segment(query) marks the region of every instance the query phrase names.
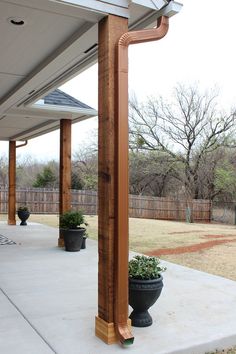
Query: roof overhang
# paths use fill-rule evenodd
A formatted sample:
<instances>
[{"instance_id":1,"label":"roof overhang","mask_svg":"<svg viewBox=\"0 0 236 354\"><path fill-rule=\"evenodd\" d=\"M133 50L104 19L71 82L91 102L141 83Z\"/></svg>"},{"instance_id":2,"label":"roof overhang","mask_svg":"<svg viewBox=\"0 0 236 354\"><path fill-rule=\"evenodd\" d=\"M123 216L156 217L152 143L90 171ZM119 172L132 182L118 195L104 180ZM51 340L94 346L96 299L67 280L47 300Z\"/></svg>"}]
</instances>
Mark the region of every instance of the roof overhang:
<instances>
[{"instance_id":1,"label":"roof overhang","mask_svg":"<svg viewBox=\"0 0 236 354\"><path fill-rule=\"evenodd\" d=\"M10 109L0 122L1 129L0 130L0 140L10 140L5 137L10 136L12 140L28 140L60 128L60 119L67 119L72 120L72 124L97 116L97 111L93 109L84 109L73 107L42 104L44 105L34 104L30 106L17 109L15 108ZM22 125L24 129L22 131Z\"/></svg>"},{"instance_id":2,"label":"roof overhang","mask_svg":"<svg viewBox=\"0 0 236 354\"><path fill-rule=\"evenodd\" d=\"M129 18L129 29L135 29L148 27L165 11L169 17L180 9L169 9L174 6L181 7L181 5L173 1L163 0L136 0L132 1L124 0L102 1L92 0L88 1L80 0L0 0L0 30L1 34L0 45L1 50L0 69L0 140L12 140L29 139L57 128L59 123L55 124L54 113L41 109L40 114L28 115L35 109L31 106L42 97L86 69L97 61L98 31L98 23L101 19L110 14ZM41 116L42 112L48 114L47 118ZM58 112L58 117L62 116Z\"/></svg>"}]
</instances>

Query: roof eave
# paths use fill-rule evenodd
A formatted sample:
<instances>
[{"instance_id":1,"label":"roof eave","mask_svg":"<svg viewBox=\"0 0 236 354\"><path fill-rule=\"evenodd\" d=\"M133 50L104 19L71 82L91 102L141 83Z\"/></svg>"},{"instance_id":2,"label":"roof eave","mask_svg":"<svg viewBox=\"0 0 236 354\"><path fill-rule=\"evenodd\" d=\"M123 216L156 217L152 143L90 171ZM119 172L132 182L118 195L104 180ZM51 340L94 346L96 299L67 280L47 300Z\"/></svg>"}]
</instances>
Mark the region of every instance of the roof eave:
<instances>
[{"instance_id":1,"label":"roof eave","mask_svg":"<svg viewBox=\"0 0 236 354\"><path fill-rule=\"evenodd\" d=\"M35 110L39 110L43 111L48 114L49 114L53 112L55 114L57 112L61 114L62 113L70 113L74 115L79 114L83 114L91 116L91 115L96 116L98 115L98 111L92 108L88 109L89 108L82 108L67 106L60 105L44 104L33 104L33 105L29 107Z\"/></svg>"}]
</instances>

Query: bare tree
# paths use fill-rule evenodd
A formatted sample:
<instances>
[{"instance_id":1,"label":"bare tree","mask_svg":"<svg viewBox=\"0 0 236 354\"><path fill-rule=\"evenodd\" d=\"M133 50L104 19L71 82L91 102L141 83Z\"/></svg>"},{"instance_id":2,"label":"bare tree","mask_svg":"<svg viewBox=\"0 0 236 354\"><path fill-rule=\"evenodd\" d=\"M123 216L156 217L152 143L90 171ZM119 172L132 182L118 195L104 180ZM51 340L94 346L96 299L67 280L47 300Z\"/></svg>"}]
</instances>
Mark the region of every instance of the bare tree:
<instances>
[{"instance_id":1,"label":"bare tree","mask_svg":"<svg viewBox=\"0 0 236 354\"><path fill-rule=\"evenodd\" d=\"M131 151L129 160L130 168L129 184L130 184L130 194L146 195L150 195L154 196L163 197L169 194L172 185L176 185L178 183L178 175L176 172L177 169L176 162L166 154L162 152L150 151L146 151L142 152Z\"/></svg>"},{"instance_id":2,"label":"bare tree","mask_svg":"<svg viewBox=\"0 0 236 354\"><path fill-rule=\"evenodd\" d=\"M0 185L6 186L8 183L8 158L4 155L0 157Z\"/></svg>"},{"instance_id":3,"label":"bare tree","mask_svg":"<svg viewBox=\"0 0 236 354\"><path fill-rule=\"evenodd\" d=\"M84 189L97 190L98 174L98 159L97 152L94 148L94 146L87 146L81 147L75 152L73 156L72 169L72 183L75 187L77 184L79 188Z\"/></svg>"},{"instance_id":4,"label":"bare tree","mask_svg":"<svg viewBox=\"0 0 236 354\"><path fill-rule=\"evenodd\" d=\"M157 98L150 98L146 104L139 104L134 97L130 102L130 145L132 149L143 150L161 151L166 153L170 157L182 165L182 185L184 186L185 192L189 197L198 199L200 197L199 188L200 183L199 178L200 175L199 170L203 168L203 163L210 154L223 146L234 146L235 126L236 115L234 110L227 114L219 110L217 104L217 95L213 91L202 93L197 86L186 87L182 85L178 85L174 91L173 101L169 102L161 97Z\"/></svg>"}]
</instances>

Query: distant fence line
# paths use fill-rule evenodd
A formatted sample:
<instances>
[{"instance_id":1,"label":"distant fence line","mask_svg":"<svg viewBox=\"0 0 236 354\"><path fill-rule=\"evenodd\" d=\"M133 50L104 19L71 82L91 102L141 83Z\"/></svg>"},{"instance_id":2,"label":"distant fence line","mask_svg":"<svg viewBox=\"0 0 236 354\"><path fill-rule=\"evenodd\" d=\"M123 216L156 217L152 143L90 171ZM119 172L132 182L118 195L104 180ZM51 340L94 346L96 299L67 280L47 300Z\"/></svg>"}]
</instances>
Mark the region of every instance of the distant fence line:
<instances>
[{"instance_id":1,"label":"distant fence line","mask_svg":"<svg viewBox=\"0 0 236 354\"><path fill-rule=\"evenodd\" d=\"M130 195L129 198L129 213L130 217L155 219L172 220L185 221L187 216L191 216L192 221L197 222L209 222L211 219L211 202L208 200L193 200L189 201L172 198ZM29 189L16 189L16 196L17 208L21 205L27 205L32 213L36 213L59 214L59 189L31 188ZM71 190L72 200L72 209L82 209L86 215L96 215L98 211L98 200L96 191L80 190ZM8 195L8 189L4 187L0 187L0 213L7 213ZM191 215L185 214L187 209Z\"/></svg>"},{"instance_id":2,"label":"distant fence line","mask_svg":"<svg viewBox=\"0 0 236 354\"><path fill-rule=\"evenodd\" d=\"M228 202L226 201L222 202L218 201L214 201L212 204L212 220L219 223L230 224L236 224L236 201L232 201Z\"/></svg>"}]
</instances>

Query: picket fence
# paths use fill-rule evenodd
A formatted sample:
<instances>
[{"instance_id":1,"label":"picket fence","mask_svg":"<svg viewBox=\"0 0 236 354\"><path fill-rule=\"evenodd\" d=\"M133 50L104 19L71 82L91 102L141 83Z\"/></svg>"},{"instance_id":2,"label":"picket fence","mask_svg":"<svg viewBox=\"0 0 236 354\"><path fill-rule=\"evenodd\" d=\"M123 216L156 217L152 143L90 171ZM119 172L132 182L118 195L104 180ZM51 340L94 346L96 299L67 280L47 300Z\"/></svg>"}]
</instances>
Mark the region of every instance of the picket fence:
<instances>
[{"instance_id":1,"label":"picket fence","mask_svg":"<svg viewBox=\"0 0 236 354\"><path fill-rule=\"evenodd\" d=\"M184 221L188 218L195 222L210 222L211 218L211 202L208 200L193 200L189 201L170 198L143 196L131 195L129 197L129 217L141 218L171 220ZM59 193L58 189L31 188L29 189L17 189L16 194L17 208L21 205L27 205L32 213L45 214L59 214ZM86 215L96 215L98 211L98 200L96 191L78 190L72 190L71 193L72 197L72 201L71 205L73 210L82 209ZM7 213L8 201L8 189L5 187L0 187L0 213Z\"/></svg>"}]
</instances>

